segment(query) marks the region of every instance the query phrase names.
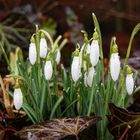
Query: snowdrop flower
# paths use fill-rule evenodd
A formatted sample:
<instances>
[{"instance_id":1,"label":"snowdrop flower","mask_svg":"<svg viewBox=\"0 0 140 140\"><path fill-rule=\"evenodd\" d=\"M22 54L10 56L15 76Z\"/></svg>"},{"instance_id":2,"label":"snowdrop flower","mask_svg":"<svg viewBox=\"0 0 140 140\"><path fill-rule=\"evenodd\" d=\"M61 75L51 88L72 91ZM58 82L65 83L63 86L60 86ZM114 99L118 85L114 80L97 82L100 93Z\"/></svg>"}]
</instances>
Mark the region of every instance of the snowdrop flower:
<instances>
[{"instance_id":1,"label":"snowdrop flower","mask_svg":"<svg viewBox=\"0 0 140 140\"><path fill-rule=\"evenodd\" d=\"M42 58L46 58L47 52L47 43L45 38L44 33L41 34L40 45L40 57Z\"/></svg>"},{"instance_id":2,"label":"snowdrop flower","mask_svg":"<svg viewBox=\"0 0 140 140\"><path fill-rule=\"evenodd\" d=\"M71 67L71 73L73 81L76 82L78 81L81 75L81 71L80 62L79 50L77 48L74 53L74 55Z\"/></svg>"},{"instance_id":3,"label":"snowdrop flower","mask_svg":"<svg viewBox=\"0 0 140 140\"><path fill-rule=\"evenodd\" d=\"M92 86L94 75L95 72L94 67L89 68L89 70L86 74L85 72L84 79L84 83L86 87L88 85L90 88Z\"/></svg>"},{"instance_id":4,"label":"snowdrop flower","mask_svg":"<svg viewBox=\"0 0 140 140\"><path fill-rule=\"evenodd\" d=\"M53 67L51 61L52 60L47 60L45 64L44 70L45 78L46 80L50 80L52 77L53 71Z\"/></svg>"},{"instance_id":5,"label":"snowdrop flower","mask_svg":"<svg viewBox=\"0 0 140 140\"><path fill-rule=\"evenodd\" d=\"M99 60L100 51L99 48L98 35L97 31L96 33L96 28L95 31L93 35L93 39L90 47L90 59L92 66L96 66Z\"/></svg>"},{"instance_id":6,"label":"snowdrop flower","mask_svg":"<svg viewBox=\"0 0 140 140\"><path fill-rule=\"evenodd\" d=\"M133 74L130 67L127 68L126 82L126 89L128 94L131 95L133 92L134 87L134 83Z\"/></svg>"},{"instance_id":7,"label":"snowdrop flower","mask_svg":"<svg viewBox=\"0 0 140 140\"><path fill-rule=\"evenodd\" d=\"M61 55L60 50L58 48L56 51L56 63L59 64L60 63Z\"/></svg>"},{"instance_id":8,"label":"snowdrop flower","mask_svg":"<svg viewBox=\"0 0 140 140\"><path fill-rule=\"evenodd\" d=\"M32 65L34 65L36 62L37 58L37 54L35 42L34 38L32 36L31 41L31 42L29 46L29 60Z\"/></svg>"},{"instance_id":9,"label":"snowdrop flower","mask_svg":"<svg viewBox=\"0 0 140 140\"><path fill-rule=\"evenodd\" d=\"M99 60L99 56L100 54L99 49L99 45L98 40L93 40L91 44L90 51L90 58L92 66L96 66Z\"/></svg>"},{"instance_id":10,"label":"snowdrop flower","mask_svg":"<svg viewBox=\"0 0 140 140\"><path fill-rule=\"evenodd\" d=\"M118 48L116 44L114 45L113 46L113 50L112 48L113 51L111 55L110 62L110 68L111 76L114 82L115 81L118 79L120 72L120 67L121 69L120 65L120 61L118 53Z\"/></svg>"},{"instance_id":11,"label":"snowdrop flower","mask_svg":"<svg viewBox=\"0 0 140 140\"><path fill-rule=\"evenodd\" d=\"M14 93L14 97L13 95L14 101L14 105L16 110L20 110L21 106L22 108L23 102L23 97L22 92L20 88L15 88Z\"/></svg>"}]
</instances>

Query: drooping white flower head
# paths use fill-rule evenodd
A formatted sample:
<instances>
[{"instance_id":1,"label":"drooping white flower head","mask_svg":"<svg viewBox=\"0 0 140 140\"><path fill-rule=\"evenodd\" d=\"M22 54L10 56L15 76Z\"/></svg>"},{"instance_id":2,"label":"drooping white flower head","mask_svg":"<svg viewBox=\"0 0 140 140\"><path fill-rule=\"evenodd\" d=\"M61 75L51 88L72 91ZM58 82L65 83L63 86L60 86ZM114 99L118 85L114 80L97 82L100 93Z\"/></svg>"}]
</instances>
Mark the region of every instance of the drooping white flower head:
<instances>
[{"instance_id":1,"label":"drooping white flower head","mask_svg":"<svg viewBox=\"0 0 140 140\"><path fill-rule=\"evenodd\" d=\"M99 45L98 40L93 40L91 44L90 51L90 59L92 66L96 66L99 60L100 53L99 49Z\"/></svg>"},{"instance_id":2,"label":"drooping white flower head","mask_svg":"<svg viewBox=\"0 0 140 140\"><path fill-rule=\"evenodd\" d=\"M94 67L90 67L88 72L85 73L84 78L84 83L86 87L88 85L90 88L92 86L94 75L95 72Z\"/></svg>"},{"instance_id":3,"label":"drooping white flower head","mask_svg":"<svg viewBox=\"0 0 140 140\"><path fill-rule=\"evenodd\" d=\"M114 53L111 55L110 64L110 70L112 79L115 81L118 79L120 72L120 62L118 53Z\"/></svg>"},{"instance_id":4,"label":"drooping white flower head","mask_svg":"<svg viewBox=\"0 0 140 140\"><path fill-rule=\"evenodd\" d=\"M53 72L53 68L51 60L47 60L45 64L44 70L45 78L46 80L50 80L52 77Z\"/></svg>"},{"instance_id":5,"label":"drooping white flower head","mask_svg":"<svg viewBox=\"0 0 140 140\"><path fill-rule=\"evenodd\" d=\"M95 67L91 67L89 70L87 77L87 83L90 88L92 85L93 80L95 71L94 68Z\"/></svg>"},{"instance_id":6,"label":"drooping white flower head","mask_svg":"<svg viewBox=\"0 0 140 140\"><path fill-rule=\"evenodd\" d=\"M44 33L41 34L40 45L40 57L42 58L46 58L47 52L47 42L45 38Z\"/></svg>"},{"instance_id":7,"label":"drooping white flower head","mask_svg":"<svg viewBox=\"0 0 140 140\"><path fill-rule=\"evenodd\" d=\"M130 67L127 68L126 82L126 89L128 94L131 95L133 92L134 87L134 83L133 74Z\"/></svg>"},{"instance_id":8,"label":"drooping white flower head","mask_svg":"<svg viewBox=\"0 0 140 140\"><path fill-rule=\"evenodd\" d=\"M14 104L16 110L20 110L23 104L23 97L22 92L20 88L15 88L14 91L14 97L13 95L14 101L13 100Z\"/></svg>"},{"instance_id":9,"label":"drooping white flower head","mask_svg":"<svg viewBox=\"0 0 140 140\"><path fill-rule=\"evenodd\" d=\"M115 81L118 79L120 72L121 67L120 64L120 59L119 58L117 45L116 44L112 46L115 48L112 49L113 51L111 55L110 62L110 70L112 79Z\"/></svg>"},{"instance_id":10,"label":"drooping white flower head","mask_svg":"<svg viewBox=\"0 0 140 140\"><path fill-rule=\"evenodd\" d=\"M34 65L36 62L37 58L37 54L35 42L34 38L32 36L31 41L31 42L29 46L29 60L32 65Z\"/></svg>"},{"instance_id":11,"label":"drooping white flower head","mask_svg":"<svg viewBox=\"0 0 140 140\"><path fill-rule=\"evenodd\" d=\"M60 63L61 55L60 50L58 48L56 51L56 63L59 64Z\"/></svg>"},{"instance_id":12,"label":"drooping white flower head","mask_svg":"<svg viewBox=\"0 0 140 140\"><path fill-rule=\"evenodd\" d=\"M79 50L76 49L75 53L74 51L74 56L72 62L71 69L71 73L73 81L76 82L78 81L81 75L81 71L80 62Z\"/></svg>"}]
</instances>

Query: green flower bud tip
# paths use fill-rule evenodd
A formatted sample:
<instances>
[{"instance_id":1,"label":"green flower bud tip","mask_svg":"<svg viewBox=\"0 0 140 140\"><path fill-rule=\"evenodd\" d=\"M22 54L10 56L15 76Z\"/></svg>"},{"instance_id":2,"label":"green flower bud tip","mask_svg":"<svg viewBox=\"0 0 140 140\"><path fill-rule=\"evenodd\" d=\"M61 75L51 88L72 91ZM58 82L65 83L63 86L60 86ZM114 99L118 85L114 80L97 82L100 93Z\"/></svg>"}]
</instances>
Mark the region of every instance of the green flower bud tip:
<instances>
[{"instance_id":1,"label":"green flower bud tip","mask_svg":"<svg viewBox=\"0 0 140 140\"><path fill-rule=\"evenodd\" d=\"M98 40L98 34L96 30L95 31L93 34L93 40Z\"/></svg>"},{"instance_id":2,"label":"green flower bud tip","mask_svg":"<svg viewBox=\"0 0 140 140\"><path fill-rule=\"evenodd\" d=\"M112 47L112 53L117 53L118 52L118 48L117 44L114 44Z\"/></svg>"},{"instance_id":3,"label":"green flower bud tip","mask_svg":"<svg viewBox=\"0 0 140 140\"><path fill-rule=\"evenodd\" d=\"M41 34L41 38L45 38L45 35L42 31Z\"/></svg>"},{"instance_id":4,"label":"green flower bud tip","mask_svg":"<svg viewBox=\"0 0 140 140\"><path fill-rule=\"evenodd\" d=\"M50 56L50 52L47 56L46 61L50 61L51 57Z\"/></svg>"},{"instance_id":5,"label":"green flower bud tip","mask_svg":"<svg viewBox=\"0 0 140 140\"><path fill-rule=\"evenodd\" d=\"M128 75L132 73L132 72L131 68L128 66L127 67L127 72L126 70L127 74Z\"/></svg>"},{"instance_id":6,"label":"green flower bud tip","mask_svg":"<svg viewBox=\"0 0 140 140\"><path fill-rule=\"evenodd\" d=\"M33 36L32 36L30 40L31 43L35 43L35 40Z\"/></svg>"},{"instance_id":7,"label":"green flower bud tip","mask_svg":"<svg viewBox=\"0 0 140 140\"><path fill-rule=\"evenodd\" d=\"M19 83L17 81L14 88L16 89L20 87Z\"/></svg>"},{"instance_id":8,"label":"green flower bud tip","mask_svg":"<svg viewBox=\"0 0 140 140\"><path fill-rule=\"evenodd\" d=\"M88 44L88 35L86 31L83 30L81 31L84 35L84 43L87 44Z\"/></svg>"},{"instance_id":9,"label":"green flower bud tip","mask_svg":"<svg viewBox=\"0 0 140 140\"><path fill-rule=\"evenodd\" d=\"M76 50L74 52L74 56L79 56L79 51L77 47Z\"/></svg>"},{"instance_id":10,"label":"green flower bud tip","mask_svg":"<svg viewBox=\"0 0 140 140\"><path fill-rule=\"evenodd\" d=\"M80 95L78 93L77 95L77 99L79 102L80 98Z\"/></svg>"}]
</instances>

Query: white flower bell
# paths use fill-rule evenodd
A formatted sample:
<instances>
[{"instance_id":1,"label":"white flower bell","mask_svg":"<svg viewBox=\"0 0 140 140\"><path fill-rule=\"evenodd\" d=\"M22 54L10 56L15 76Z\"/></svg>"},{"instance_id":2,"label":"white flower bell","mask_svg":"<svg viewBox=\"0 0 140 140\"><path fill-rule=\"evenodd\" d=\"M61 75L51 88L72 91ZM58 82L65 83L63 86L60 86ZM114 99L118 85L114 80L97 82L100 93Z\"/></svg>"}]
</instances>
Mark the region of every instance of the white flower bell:
<instances>
[{"instance_id":1,"label":"white flower bell","mask_svg":"<svg viewBox=\"0 0 140 140\"><path fill-rule=\"evenodd\" d=\"M95 67L93 67L89 68L89 70L86 74L85 72L84 78L84 82L85 86L89 85L87 86L92 87L93 80L95 71L94 68Z\"/></svg>"},{"instance_id":2,"label":"white flower bell","mask_svg":"<svg viewBox=\"0 0 140 140\"><path fill-rule=\"evenodd\" d=\"M71 67L71 73L73 81L76 82L78 81L81 75L81 71L80 62L79 50L77 48L76 51L75 50L74 55Z\"/></svg>"},{"instance_id":3,"label":"white flower bell","mask_svg":"<svg viewBox=\"0 0 140 140\"><path fill-rule=\"evenodd\" d=\"M53 71L53 67L51 61L52 60L47 60L45 64L44 70L45 78L46 80L50 80L52 77Z\"/></svg>"},{"instance_id":4,"label":"white flower bell","mask_svg":"<svg viewBox=\"0 0 140 140\"><path fill-rule=\"evenodd\" d=\"M36 62L37 58L37 54L35 42L34 38L32 36L31 41L29 48L29 60L32 65L34 65Z\"/></svg>"},{"instance_id":5,"label":"white flower bell","mask_svg":"<svg viewBox=\"0 0 140 140\"><path fill-rule=\"evenodd\" d=\"M95 71L94 68L95 67L91 67L90 69L89 67L89 71L87 77L87 83L90 88L92 85L93 80Z\"/></svg>"},{"instance_id":6,"label":"white flower bell","mask_svg":"<svg viewBox=\"0 0 140 140\"><path fill-rule=\"evenodd\" d=\"M90 46L90 60L93 67L96 66L99 60L100 53L99 44L98 38L98 34L96 30L96 29L95 27L95 31L93 35L93 39Z\"/></svg>"},{"instance_id":7,"label":"white flower bell","mask_svg":"<svg viewBox=\"0 0 140 140\"><path fill-rule=\"evenodd\" d=\"M47 52L47 43L45 38L44 33L41 34L40 45L40 57L42 58L46 58Z\"/></svg>"},{"instance_id":8,"label":"white flower bell","mask_svg":"<svg viewBox=\"0 0 140 140\"><path fill-rule=\"evenodd\" d=\"M99 60L100 53L99 50L99 45L98 40L93 40L91 44L90 51L90 59L92 66L96 66Z\"/></svg>"},{"instance_id":9,"label":"white flower bell","mask_svg":"<svg viewBox=\"0 0 140 140\"><path fill-rule=\"evenodd\" d=\"M130 67L127 68L126 82L126 89L128 94L131 95L133 92L134 87L134 83L133 74Z\"/></svg>"},{"instance_id":10,"label":"white flower bell","mask_svg":"<svg viewBox=\"0 0 140 140\"><path fill-rule=\"evenodd\" d=\"M14 93L14 97L13 95L14 101L13 100L14 104L16 110L20 110L23 104L23 97L22 92L20 88L15 88Z\"/></svg>"},{"instance_id":11,"label":"white flower bell","mask_svg":"<svg viewBox=\"0 0 140 140\"><path fill-rule=\"evenodd\" d=\"M115 45L117 44L113 45L113 51L111 55L110 62L110 68L111 76L114 82L115 81L118 79L120 72L121 67L120 64L120 59L119 58L117 45Z\"/></svg>"},{"instance_id":12,"label":"white flower bell","mask_svg":"<svg viewBox=\"0 0 140 140\"><path fill-rule=\"evenodd\" d=\"M60 50L58 48L56 51L56 63L59 64L60 63L61 55Z\"/></svg>"}]
</instances>

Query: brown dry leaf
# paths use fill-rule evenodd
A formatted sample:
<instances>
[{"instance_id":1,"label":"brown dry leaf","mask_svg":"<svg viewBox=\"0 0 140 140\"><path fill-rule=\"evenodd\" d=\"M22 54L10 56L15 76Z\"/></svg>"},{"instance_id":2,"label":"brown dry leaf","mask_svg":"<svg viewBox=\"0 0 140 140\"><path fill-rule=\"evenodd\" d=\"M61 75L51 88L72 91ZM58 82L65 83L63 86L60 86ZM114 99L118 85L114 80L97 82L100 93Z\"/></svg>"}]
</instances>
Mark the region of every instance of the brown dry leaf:
<instances>
[{"instance_id":1,"label":"brown dry leaf","mask_svg":"<svg viewBox=\"0 0 140 140\"><path fill-rule=\"evenodd\" d=\"M116 140L140 140L140 113L135 113L129 112L126 110L122 108L116 107L114 104L110 103L109 106L111 113L112 114L108 116L108 118L109 122L108 127L110 131L114 136Z\"/></svg>"},{"instance_id":2,"label":"brown dry leaf","mask_svg":"<svg viewBox=\"0 0 140 140\"><path fill-rule=\"evenodd\" d=\"M16 135L20 137L21 139L26 140L45 140L43 139L52 140L63 140L68 138L66 137L73 137L74 139L81 140L96 140L96 131L93 131L96 129L92 128L96 126L94 125L101 119L98 117L75 117L77 118L73 118L55 119L51 120L42 125L34 125L27 127L16 133ZM86 131L89 127L90 130L88 131L92 130L92 133L88 134L88 132Z\"/></svg>"},{"instance_id":3,"label":"brown dry leaf","mask_svg":"<svg viewBox=\"0 0 140 140\"><path fill-rule=\"evenodd\" d=\"M6 110L8 114L9 118L14 118L15 116L13 112L13 104L11 102L10 97L8 93L9 87L9 83L11 82L7 81L9 82L5 81L5 83L1 77L0 75L0 84L2 89L3 95L3 99Z\"/></svg>"}]
</instances>

